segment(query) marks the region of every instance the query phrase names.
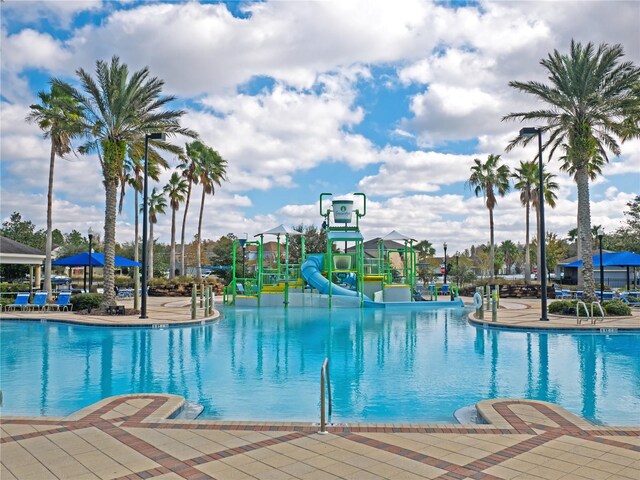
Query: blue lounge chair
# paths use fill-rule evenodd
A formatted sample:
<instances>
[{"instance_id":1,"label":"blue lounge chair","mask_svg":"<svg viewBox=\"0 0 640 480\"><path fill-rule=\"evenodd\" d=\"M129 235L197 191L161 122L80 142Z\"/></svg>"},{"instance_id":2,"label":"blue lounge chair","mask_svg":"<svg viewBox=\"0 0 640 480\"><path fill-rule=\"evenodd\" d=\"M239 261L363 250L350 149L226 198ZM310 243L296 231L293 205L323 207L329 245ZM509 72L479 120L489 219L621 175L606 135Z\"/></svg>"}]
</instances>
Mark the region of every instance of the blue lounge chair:
<instances>
[{"instance_id":1,"label":"blue lounge chair","mask_svg":"<svg viewBox=\"0 0 640 480\"><path fill-rule=\"evenodd\" d=\"M440 292L443 295L447 295L449 292L449 285L447 284L443 284L445 285L442 285Z\"/></svg>"},{"instance_id":2,"label":"blue lounge chair","mask_svg":"<svg viewBox=\"0 0 640 480\"><path fill-rule=\"evenodd\" d=\"M30 296L30 292L21 292L16 294L17 295L15 300L13 304L9 304L5 306L5 311L8 311L10 309L14 310L18 309L23 310L27 305L28 307L28 303Z\"/></svg>"},{"instance_id":3,"label":"blue lounge chair","mask_svg":"<svg viewBox=\"0 0 640 480\"><path fill-rule=\"evenodd\" d=\"M57 300L55 304L48 305L49 311L54 309L58 311L62 310L65 311L69 310L73 307L70 303L71 291L67 291L63 292L59 292Z\"/></svg>"},{"instance_id":4,"label":"blue lounge chair","mask_svg":"<svg viewBox=\"0 0 640 480\"><path fill-rule=\"evenodd\" d=\"M640 301L635 301L631 300L630 301L628 297L622 297L622 300L630 306L633 307L640 307ZM636 297L630 297L633 298L638 298Z\"/></svg>"},{"instance_id":5,"label":"blue lounge chair","mask_svg":"<svg viewBox=\"0 0 640 480\"><path fill-rule=\"evenodd\" d=\"M47 305L47 301L48 293L47 291L39 291L34 294L34 297L32 303L28 304L26 307L27 310L34 310L39 309L37 310L42 310L46 309Z\"/></svg>"}]
</instances>

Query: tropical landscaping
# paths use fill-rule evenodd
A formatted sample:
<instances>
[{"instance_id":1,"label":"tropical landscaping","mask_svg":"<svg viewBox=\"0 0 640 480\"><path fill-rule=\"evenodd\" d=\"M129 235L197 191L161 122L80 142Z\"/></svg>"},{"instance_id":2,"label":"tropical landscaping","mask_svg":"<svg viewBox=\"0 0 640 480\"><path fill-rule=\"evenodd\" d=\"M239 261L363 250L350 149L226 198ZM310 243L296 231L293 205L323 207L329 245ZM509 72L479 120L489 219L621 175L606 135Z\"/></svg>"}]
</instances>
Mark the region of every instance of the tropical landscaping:
<instances>
[{"instance_id":1,"label":"tropical landscaping","mask_svg":"<svg viewBox=\"0 0 640 480\"><path fill-rule=\"evenodd\" d=\"M177 164L165 186L151 189L148 204L148 221L151 240L148 247L148 277L185 278L187 265L195 266L194 279L202 279L203 265L230 265L234 233L212 241L202 238L206 198L227 181L227 162L221 154L198 138L198 133L180 124L185 111L173 108L175 97L163 94L164 82L144 67L134 72L115 55L110 62L97 60L94 74L79 67L75 83L52 78L50 91L39 92L39 103L32 105L27 121L36 123L50 143L46 230L39 230L17 212L3 224L2 235L43 249L46 255L43 289L51 291L51 261L54 244L69 254L88 245L80 231L62 232L54 228L51 203L55 190L55 159L73 155L95 155L101 165L105 198L104 231L95 245L106 254L103 275L103 305L114 305L116 280L114 265L115 253L139 260L140 202L146 169L149 177L157 181L175 157ZM493 280L498 274L521 275L525 284L529 284L539 257L540 189L546 206L554 208L559 184L554 174L545 171L540 186L538 165L556 160L576 184L578 193L577 229L566 239L551 231L545 234L546 270L553 271L560 260L576 252L583 262L582 288L586 300L596 299L592 259L594 239L590 210L589 184L597 178L610 155L620 155L620 143L640 136L640 68L625 60L621 45L571 43L568 55L556 50L540 62L547 74L549 83L512 81L509 86L524 94L535 97L543 105L538 110L508 113L501 120L536 125L544 138L543 157L523 160L512 171L496 152L473 162L467 184L474 195L483 197L488 213L488 242L456 252L446 260L435 257L435 247L425 238L417 244L422 281L433 281L442 269L460 284L486 277ZM526 227L522 244L507 240L496 246L494 237L495 213L503 196L512 188L519 191ZM628 222L606 237L605 246L638 252L639 246L640 204L639 195L628 206ZM116 220L128 192L135 197L135 236L130 242L116 243ZM154 226L160 216L171 214L171 244L164 245L154 242ZM201 196L197 232L186 231L191 197L198 189ZM532 140L520 134L506 146L507 153ZM178 213L182 207L180 243L176 243ZM300 224L297 228L321 236L323 231ZM138 269L129 273L137 291ZM11 277L9 266L3 266L3 277ZM531 226L531 209L535 213L536 227ZM189 139L182 148L179 141Z\"/></svg>"}]
</instances>

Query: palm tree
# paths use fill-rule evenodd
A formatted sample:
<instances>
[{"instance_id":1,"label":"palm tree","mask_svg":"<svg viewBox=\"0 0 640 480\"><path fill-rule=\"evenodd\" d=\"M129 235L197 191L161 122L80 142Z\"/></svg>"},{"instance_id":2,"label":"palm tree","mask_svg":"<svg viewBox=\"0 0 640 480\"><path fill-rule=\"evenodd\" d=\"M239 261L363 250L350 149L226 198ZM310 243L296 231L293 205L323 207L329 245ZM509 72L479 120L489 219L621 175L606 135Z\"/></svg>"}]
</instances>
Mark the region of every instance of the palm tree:
<instances>
[{"instance_id":1,"label":"palm tree","mask_svg":"<svg viewBox=\"0 0 640 480\"><path fill-rule=\"evenodd\" d=\"M144 158L139 155L137 151L131 150L124 163L123 173L121 177L121 187L118 213L122 213L126 190L126 186L130 186L134 192L134 261L139 262L139 195L143 190ZM157 182L160 174L160 166L166 167L166 161L155 154L154 156L148 156L148 176ZM134 267L134 309L139 309L139 267Z\"/></svg>"},{"instance_id":2,"label":"palm tree","mask_svg":"<svg viewBox=\"0 0 640 480\"><path fill-rule=\"evenodd\" d=\"M57 87L52 86L50 93L42 91L37 94L41 103L31 105L29 114L26 118L28 122L37 123L38 127L44 131L43 136L50 139L50 156L47 201L47 228L46 232L44 290L51 292L52 228L52 205L55 156L63 157L71 151L71 141L82 134L82 125L81 121L82 111L77 103Z\"/></svg>"},{"instance_id":3,"label":"palm tree","mask_svg":"<svg viewBox=\"0 0 640 480\"><path fill-rule=\"evenodd\" d=\"M473 188L476 196L483 194L485 200L485 204L489 211L490 227L490 278L494 278L495 262L494 233L494 229L493 210L497 204L496 193L502 197L510 190L509 180L510 172L508 166L504 165L500 165L500 155L496 155L490 154L484 164L478 159L474 159L475 165L471 167L471 175L468 181L468 185Z\"/></svg>"},{"instance_id":4,"label":"palm tree","mask_svg":"<svg viewBox=\"0 0 640 480\"><path fill-rule=\"evenodd\" d=\"M181 203L184 202L187 194L187 180L178 173L173 171L168 184L164 188L164 192L167 194L172 212L171 235L171 244L170 259L169 278L172 279L175 277L175 253L176 213Z\"/></svg>"},{"instance_id":5,"label":"palm tree","mask_svg":"<svg viewBox=\"0 0 640 480\"><path fill-rule=\"evenodd\" d=\"M52 83L70 94L83 108L86 128L90 133L89 139L79 150L83 153L96 151L100 160L103 174L105 191L104 256L104 303L110 305L115 304L114 276L115 237L118 191L127 149L139 150L144 147L146 133L162 132L170 135L179 134L195 137L195 132L180 126L179 119L185 112L181 110L163 110L175 97L161 95L164 82L156 77L151 77L147 67L130 74L128 67L120 62L118 56L113 56L110 64L102 60L96 61L96 79L80 67L76 72L81 85L80 91L65 82L53 79ZM150 146L164 150L179 153L180 149L162 140L151 140Z\"/></svg>"},{"instance_id":6,"label":"palm tree","mask_svg":"<svg viewBox=\"0 0 640 480\"><path fill-rule=\"evenodd\" d=\"M199 141L194 141L185 145L186 155L179 156L180 162L177 168L182 171L182 174L187 181L188 185L182 223L181 236L181 257L180 275L184 276L186 272L185 257L185 242L186 222L190 201L192 186L199 179L195 173L196 167L202 152L206 147Z\"/></svg>"},{"instance_id":7,"label":"palm tree","mask_svg":"<svg viewBox=\"0 0 640 480\"><path fill-rule=\"evenodd\" d=\"M531 280L530 236L530 208L532 200L532 186L536 183L537 175L537 165L534 159L531 161L520 161L520 167L515 169L515 171L512 175L515 181L514 187L520 191L520 197L521 203L525 208L525 247L524 276L525 284L530 284Z\"/></svg>"},{"instance_id":8,"label":"palm tree","mask_svg":"<svg viewBox=\"0 0 640 480\"><path fill-rule=\"evenodd\" d=\"M559 146L565 152L564 163L571 166L578 191L578 236L580 247L579 254L583 262L584 298L588 301L596 300L590 237L591 223L589 190L590 166L595 162L608 161L607 150L616 155L620 154L619 142L640 136L639 120L640 116L640 69L631 62L620 62L624 54L622 46L602 44L596 49L592 43L584 45L572 41L569 55L561 54L556 50L540 63L547 71L550 84L533 81L525 82L513 81L508 84L520 91L534 96L546 104L549 108L525 112L509 113L502 120L513 120L542 122L541 131L550 134L544 145L545 149L549 148L549 160ZM530 138L517 137L508 145L507 150L529 142Z\"/></svg>"},{"instance_id":9,"label":"palm tree","mask_svg":"<svg viewBox=\"0 0 640 480\"><path fill-rule=\"evenodd\" d=\"M195 173L202 188L202 193L199 216L197 238L198 242L197 255L197 278L201 280L201 251L202 239L201 234L205 200L207 194L215 195L215 185L221 186L221 182L226 180L226 171L227 161L222 158L217 151L207 146L201 151L201 155L196 164L196 168Z\"/></svg>"},{"instance_id":10,"label":"palm tree","mask_svg":"<svg viewBox=\"0 0 640 480\"><path fill-rule=\"evenodd\" d=\"M158 214L164 214L167 206L163 191L159 191L154 187L149 197L148 204L149 232L149 237L148 252L147 256L148 260L148 278L153 279L154 265L153 253L154 251L154 224L156 224L158 220Z\"/></svg>"},{"instance_id":11,"label":"palm tree","mask_svg":"<svg viewBox=\"0 0 640 480\"><path fill-rule=\"evenodd\" d=\"M560 186L553 180L557 176L548 172L543 172L543 196L545 204L550 206L551 208L555 208L556 204L557 196L556 192ZM539 168L536 162L535 171L535 181L531 192L532 194L531 202L536 214L536 232L540 232L539 200L540 196ZM541 246L538 233L536 236L538 238L537 247L537 257L538 268L541 257Z\"/></svg>"}]
</instances>

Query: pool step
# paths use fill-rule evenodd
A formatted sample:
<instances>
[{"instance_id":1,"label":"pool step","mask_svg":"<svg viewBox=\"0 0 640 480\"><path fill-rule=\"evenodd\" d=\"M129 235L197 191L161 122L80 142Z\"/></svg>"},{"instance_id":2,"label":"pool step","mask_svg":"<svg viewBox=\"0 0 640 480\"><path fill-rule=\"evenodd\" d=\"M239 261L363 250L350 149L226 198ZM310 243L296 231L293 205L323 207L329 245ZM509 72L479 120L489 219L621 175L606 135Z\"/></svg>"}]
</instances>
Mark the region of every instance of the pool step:
<instances>
[{"instance_id":1,"label":"pool step","mask_svg":"<svg viewBox=\"0 0 640 480\"><path fill-rule=\"evenodd\" d=\"M477 409L475 404L463 407L455 411L453 415L456 421L460 424L486 424L482 417L478 414Z\"/></svg>"},{"instance_id":2,"label":"pool step","mask_svg":"<svg viewBox=\"0 0 640 480\"><path fill-rule=\"evenodd\" d=\"M198 403L190 401L185 401L181 408L176 411L170 418L173 419L190 420L194 420L201 414L204 409L204 406Z\"/></svg>"}]
</instances>

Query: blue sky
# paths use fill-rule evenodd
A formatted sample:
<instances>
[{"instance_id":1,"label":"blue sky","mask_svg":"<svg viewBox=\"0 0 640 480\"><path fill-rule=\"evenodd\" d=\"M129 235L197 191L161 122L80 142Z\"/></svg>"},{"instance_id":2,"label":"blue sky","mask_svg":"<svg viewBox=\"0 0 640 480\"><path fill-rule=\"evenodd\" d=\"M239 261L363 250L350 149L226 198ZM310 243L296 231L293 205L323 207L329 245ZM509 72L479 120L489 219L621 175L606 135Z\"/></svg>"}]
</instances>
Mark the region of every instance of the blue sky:
<instances>
[{"instance_id":1,"label":"blue sky","mask_svg":"<svg viewBox=\"0 0 640 480\"><path fill-rule=\"evenodd\" d=\"M229 161L229 181L206 200L204 236L213 239L225 233L258 233L279 224L321 224L317 203L320 192L331 192L341 198L360 191L368 194L368 215L360 222L366 237L382 236L394 229L439 246L445 241L455 250L488 241L488 212L465 185L473 159L499 153L511 168L536 155L531 148L504 154L504 147L522 125L501 123L500 118L510 112L537 108L537 104L507 86L509 80L545 80L539 61L555 48L566 53L571 39L623 44L628 59L640 64L640 43L637 36L640 8L636 2L382 2L329 1L319 2L193 2L11 1L2 2L2 42L0 212L3 221L15 210L44 228L49 147L36 127L23 121L31 104L52 75L72 81L79 66L93 73L96 60L118 55L133 71L148 65L152 74L165 80L165 92L178 96L176 104L187 112L182 120ZM103 228L104 197L97 158L72 156L57 160L54 187L54 226L64 231ZM625 143L621 157L613 159L591 189L593 223L612 231L620 225L625 204L640 191L640 141ZM547 229L563 236L576 224L576 190L570 178L552 161L549 166L560 185L558 208L547 211ZM499 200L496 210L496 240L524 241L524 214L516 191ZM117 240L133 240L133 200L129 192L124 212L118 219ZM200 193L196 187L188 219L188 238L195 234ZM154 228L160 241L169 241L169 214ZM172 171L166 171L159 182L165 184Z\"/></svg>"}]
</instances>

